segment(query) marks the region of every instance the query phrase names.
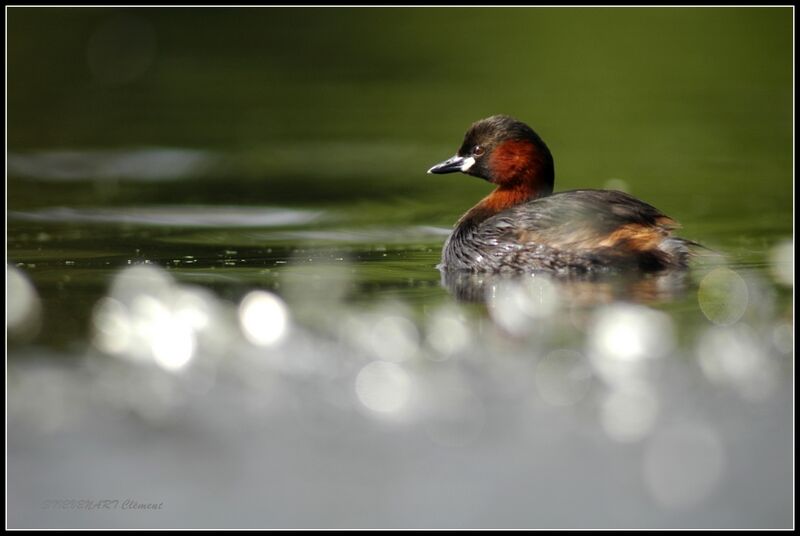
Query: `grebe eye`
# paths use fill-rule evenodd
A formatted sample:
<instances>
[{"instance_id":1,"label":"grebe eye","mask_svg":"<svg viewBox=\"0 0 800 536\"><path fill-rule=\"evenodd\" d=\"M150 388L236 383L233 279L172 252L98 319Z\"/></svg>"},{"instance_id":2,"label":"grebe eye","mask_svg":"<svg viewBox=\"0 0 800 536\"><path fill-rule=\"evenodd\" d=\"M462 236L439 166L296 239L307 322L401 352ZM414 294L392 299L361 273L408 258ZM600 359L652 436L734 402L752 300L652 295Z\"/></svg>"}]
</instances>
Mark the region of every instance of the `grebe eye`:
<instances>
[{"instance_id":1,"label":"grebe eye","mask_svg":"<svg viewBox=\"0 0 800 536\"><path fill-rule=\"evenodd\" d=\"M484 152L484 147L479 145L476 145L473 149L472 154L475 156L480 156L485 153Z\"/></svg>"}]
</instances>

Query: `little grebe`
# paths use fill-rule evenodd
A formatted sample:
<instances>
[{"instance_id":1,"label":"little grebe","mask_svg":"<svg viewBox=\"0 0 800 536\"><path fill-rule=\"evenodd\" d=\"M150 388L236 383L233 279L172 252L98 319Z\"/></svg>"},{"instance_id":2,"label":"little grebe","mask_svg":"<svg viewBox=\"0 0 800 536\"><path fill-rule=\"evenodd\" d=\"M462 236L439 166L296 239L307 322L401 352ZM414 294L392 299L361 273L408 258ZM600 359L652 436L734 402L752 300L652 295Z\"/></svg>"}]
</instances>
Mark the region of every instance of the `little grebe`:
<instances>
[{"instance_id":1,"label":"little grebe","mask_svg":"<svg viewBox=\"0 0 800 536\"><path fill-rule=\"evenodd\" d=\"M497 115L476 122L467 131L463 143L455 156L429 169L427 173L442 174L458 171L484 179L497 185L496 189L463 216L443 247L441 268L447 270L467 270L475 272L515 272L589 273L631 269L653 271L686 267L693 242L673 236L671 231L679 225L654 207L623 192L591 189L566 191L553 194L554 168L552 155L543 141L529 126L508 116Z\"/></svg>"}]
</instances>

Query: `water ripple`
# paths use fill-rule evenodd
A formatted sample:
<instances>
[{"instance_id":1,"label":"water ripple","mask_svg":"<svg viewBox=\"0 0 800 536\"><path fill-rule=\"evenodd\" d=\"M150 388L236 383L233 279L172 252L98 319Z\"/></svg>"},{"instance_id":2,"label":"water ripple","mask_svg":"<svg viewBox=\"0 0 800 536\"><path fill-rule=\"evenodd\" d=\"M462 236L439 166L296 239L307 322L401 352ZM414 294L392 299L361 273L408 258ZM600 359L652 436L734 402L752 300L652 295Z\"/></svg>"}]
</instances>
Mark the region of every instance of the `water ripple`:
<instances>
[{"instance_id":1,"label":"water ripple","mask_svg":"<svg viewBox=\"0 0 800 536\"><path fill-rule=\"evenodd\" d=\"M324 213L317 211L266 207L196 206L185 206L124 207L111 209L54 207L32 211L9 211L9 218L18 220L52 222L111 223L122 223L152 225L174 225L200 227L253 227L260 226L273 227L304 224L319 220Z\"/></svg>"},{"instance_id":2,"label":"water ripple","mask_svg":"<svg viewBox=\"0 0 800 536\"><path fill-rule=\"evenodd\" d=\"M7 159L7 170L9 175L16 177L63 181L74 181L104 179L121 179L146 182L151 181L171 180L198 175L219 158L208 151L159 147L130 150L74 150L44 151L28 153L9 153Z\"/></svg>"}]
</instances>

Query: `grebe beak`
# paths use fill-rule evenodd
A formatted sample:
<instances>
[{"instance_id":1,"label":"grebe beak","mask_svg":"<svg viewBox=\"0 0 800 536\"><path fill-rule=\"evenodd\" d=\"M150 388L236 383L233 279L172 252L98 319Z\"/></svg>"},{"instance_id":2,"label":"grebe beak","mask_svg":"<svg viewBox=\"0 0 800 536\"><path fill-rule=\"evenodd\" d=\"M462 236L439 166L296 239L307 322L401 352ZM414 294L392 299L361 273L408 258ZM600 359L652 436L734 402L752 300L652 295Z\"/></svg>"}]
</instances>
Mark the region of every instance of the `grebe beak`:
<instances>
[{"instance_id":1,"label":"grebe beak","mask_svg":"<svg viewBox=\"0 0 800 536\"><path fill-rule=\"evenodd\" d=\"M429 174L444 174L462 171L466 171L474 161L473 157L467 158L457 155L432 167L426 172Z\"/></svg>"}]
</instances>

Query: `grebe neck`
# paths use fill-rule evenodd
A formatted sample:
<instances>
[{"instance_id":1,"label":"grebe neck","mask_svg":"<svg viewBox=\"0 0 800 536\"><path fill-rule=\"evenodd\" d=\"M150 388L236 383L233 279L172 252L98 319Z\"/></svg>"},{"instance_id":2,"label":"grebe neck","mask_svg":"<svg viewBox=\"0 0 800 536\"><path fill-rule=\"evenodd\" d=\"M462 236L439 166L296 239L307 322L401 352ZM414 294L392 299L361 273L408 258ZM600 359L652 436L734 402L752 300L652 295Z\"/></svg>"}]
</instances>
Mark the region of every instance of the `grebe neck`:
<instances>
[{"instance_id":1,"label":"grebe neck","mask_svg":"<svg viewBox=\"0 0 800 536\"><path fill-rule=\"evenodd\" d=\"M483 199L465 214L459 221L457 225L470 224L476 225L488 218L505 210L534 199L540 198L550 194L552 190L542 194L531 188L529 184L521 182L513 185L503 185L499 186L491 193Z\"/></svg>"}]
</instances>

